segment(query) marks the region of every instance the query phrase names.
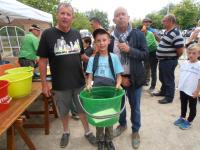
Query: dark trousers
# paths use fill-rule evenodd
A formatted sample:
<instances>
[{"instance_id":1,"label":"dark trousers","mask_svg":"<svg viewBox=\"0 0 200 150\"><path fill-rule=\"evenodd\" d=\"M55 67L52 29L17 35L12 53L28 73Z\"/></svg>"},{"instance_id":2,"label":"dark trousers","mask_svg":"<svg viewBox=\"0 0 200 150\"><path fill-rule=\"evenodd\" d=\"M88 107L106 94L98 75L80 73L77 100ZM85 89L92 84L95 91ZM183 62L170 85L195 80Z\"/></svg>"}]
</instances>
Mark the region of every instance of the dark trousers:
<instances>
[{"instance_id":1,"label":"dark trousers","mask_svg":"<svg viewBox=\"0 0 200 150\"><path fill-rule=\"evenodd\" d=\"M149 84L150 80L150 60L148 59L144 61L145 71L145 78L146 84Z\"/></svg>"},{"instance_id":2,"label":"dark trousers","mask_svg":"<svg viewBox=\"0 0 200 150\"><path fill-rule=\"evenodd\" d=\"M19 61L20 66L25 67L29 67L30 66L34 68L35 66L36 65L34 60L30 60L25 58L19 58L18 63Z\"/></svg>"},{"instance_id":3,"label":"dark trousers","mask_svg":"<svg viewBox=\"0 0 200 150\"><path fill-rule=\"evenodd\" d=\"M156 57L156 53L150 53L149 55L149 59L151 74L151 88L155 88L157 80L157 69L158 61Z\"/></svg>"},{"instance_id":4,"label":"dark trousers","mask_svg":"<svg viewBox=\"0 0 200 150\"><path fill-rule=\"evenodd\" d=\"M113 126L109 126L111 127L96 127L96 138L97 142L101 141L105 141L108 142L112 141L113 137ZM104 131L105 129L105 133Z\"/></svg>"},{"instance_id":5,"label":"dark trousers","mask_svg":"<svg viewBox=\"0 0 200 150\"><path fill-rule=\"evenodd\" d=\"M173 101L175 90L175 78L174 74L176 66L177 66L178 60L176 59L170 59L168 60L160 60L159 63L159 79L162 85L161 86L161 93L164 94L168 101Z\"/></svg>"},{"instance_id":6,"label":"dark trousers","mask_svg":"<svg viewBox=\"0 0 200 150\"><path fill-rule=\"evenodd\" d=\"M190 113L189 111L189 116L187 120L190 122L192 122L194 119L196 115L196 108L197 102L197 98L194 98L181 91L180 92L181 108L181 117L184 118L186 117L187 110L187 106L189 102Z\"/></svg>"}]
</instances>

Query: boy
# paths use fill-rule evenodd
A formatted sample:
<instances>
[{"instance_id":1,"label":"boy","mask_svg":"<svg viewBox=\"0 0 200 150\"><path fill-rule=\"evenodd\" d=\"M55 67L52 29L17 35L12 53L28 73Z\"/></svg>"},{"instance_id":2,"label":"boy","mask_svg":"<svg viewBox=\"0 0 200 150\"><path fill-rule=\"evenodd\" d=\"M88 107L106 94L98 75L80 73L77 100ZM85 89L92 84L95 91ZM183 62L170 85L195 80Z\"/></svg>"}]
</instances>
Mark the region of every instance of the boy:
<instances>
[{"instance_id":1,"label":"boy","mask_svg":"<svg viewBox=\"0 0 200 150\"><path fill-rule=\"evenodd\" d=\"M191 127L191 124L194 119L196 115L196 112L197 98L200 91L200 63L198 60L199 55L200 47L197 43L192 43L194 44L190 44L187 49L188 60L185 62L181 64L180 71L180 76L178 88L180 90L181 108L181 114L180 118L175 121L174 124L182 129L187 129ZM187 109L187 105L189 102L190 114L189 112L189 117L186 119L185 120Z\"/></svg>"},{"instance_id":2,"label":"boy","mask_svg":"<svg viewBox=\"0 0 200 150\"><path fill-rule=\"evenodd\" d=\"M94 82L93 86L114 86L118 89L121 88L121 75L120 75L123 71L123 69L119 59L117 55L108 52L108 46L110 43L110 36L108 32L103 29L97 29L93 32L93 36L95 41L95 45L98 50L98 52L94 57L90 57L87 68L86 73L88 73L89 74L87 82L87 89L91 89L92 87L92 79ZM112 142L113 132L113 127L111 126L109 127L105 127L105 134L104 132L104 128L102 128L96 127L96 137L98 145L98 150L103 150L106 146L108 150L114 150L115 148Z\"/></svg>"}]
</instances>

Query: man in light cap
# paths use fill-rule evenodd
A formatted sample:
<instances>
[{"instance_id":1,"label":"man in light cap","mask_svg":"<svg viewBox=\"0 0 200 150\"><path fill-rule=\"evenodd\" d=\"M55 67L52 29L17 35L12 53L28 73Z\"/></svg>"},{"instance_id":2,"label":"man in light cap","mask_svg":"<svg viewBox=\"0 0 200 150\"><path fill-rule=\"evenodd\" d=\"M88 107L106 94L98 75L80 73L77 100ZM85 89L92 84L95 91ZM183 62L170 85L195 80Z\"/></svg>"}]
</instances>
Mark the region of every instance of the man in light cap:
<instances>
[{"instance_id":1,"label":"man in light cap","mask_svg":"<svg viewBox=\"0 0 200 150\"><path fill-rule=\"evenodd\" d=\"M34 24L30 26L30 28L28 33L27 33L23 39L21 44L21 48L19 54L19 64L22 66L28 66L35 67L36 64L38 59L37 60L36 52L38 48L39 42L39 38L38 38L40 35L41 30L40 27Z\"/></svg>"},{"instance_id":2,"label":"man in light cap","mask_svg":"<svg viewBox=\"0 0 200 150\"><path fill-rule=\"evenodd\" d=\"M158 42L160 41L160 39L156 32L155 33L155 29L151 27L152 23L153 23L151 19L149 18L145 18L144 20L143 18L142 25L143 25L147 27L147 30L153 33L155 37Z\"/></svg>"},{"instance_id":3,"label":"man in light cap","mask_svg":"<svg viewBox=\"0 0 200 150\"><path fill-rule=\"evenodd\" d=\"M122 75L122 86L126 91L127 97L128 97L131 110L132 135L132 145L135 149L139 148L140 142L139 130L141 125L140 102L141 97L142 87L145 83L145 71L144 67L143 62L148 56L146 41L143 33L136 29L132 29L131 25L129 22L130 18L126 9L122 7L120 7L115 10L114 14L114 18L113 20L116 25L116 27L111 34L112 38L111 39L111 43L109 49L112 52L118 55L122 64L124 71ZM115 129L113 133L115 137L120 135L127 127L126 114L126 110L124 110L120 116L119 121L119 126ZM123 97L122 106L125 100Z\"/></svg>"}]
</instances>

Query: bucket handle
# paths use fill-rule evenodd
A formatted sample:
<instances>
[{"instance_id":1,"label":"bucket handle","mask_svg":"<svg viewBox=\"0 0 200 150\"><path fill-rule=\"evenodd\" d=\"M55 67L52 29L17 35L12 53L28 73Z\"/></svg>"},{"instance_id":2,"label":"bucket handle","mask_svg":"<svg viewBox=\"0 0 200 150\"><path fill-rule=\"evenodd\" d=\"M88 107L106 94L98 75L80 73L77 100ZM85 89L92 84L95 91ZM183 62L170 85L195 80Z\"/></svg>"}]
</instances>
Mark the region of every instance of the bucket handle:
<instances>
[{"instance_id":1,"label":"bucket handle","mask_svg":"<svg viewBox=\"0 0 200 150\"><path fill-rule=\"evenodd\" d=\"M98 119L107 119L115 117L118 117L124 110L126 106L126 102L128 98L127 97L125 92L125 100L123 108L120 110L120 112L114 114L101 116L97 116L93 115L87 111L84 107L81 102L80 97L81 96L77 95L78 97L79 102L81 107L87 115L93 118Z\"/></svg>"}]
</instances>

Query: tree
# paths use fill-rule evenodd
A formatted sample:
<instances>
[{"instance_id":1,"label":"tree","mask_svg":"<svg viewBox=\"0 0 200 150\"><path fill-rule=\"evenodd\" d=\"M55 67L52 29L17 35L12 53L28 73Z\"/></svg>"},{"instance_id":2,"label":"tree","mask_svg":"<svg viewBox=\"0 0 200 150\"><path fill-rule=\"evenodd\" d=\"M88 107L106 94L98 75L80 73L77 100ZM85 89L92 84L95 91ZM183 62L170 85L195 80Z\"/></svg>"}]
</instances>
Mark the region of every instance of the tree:
<instances>
[{"instance_id":1,"label":"tree","mask_svg":"<svg viewBox=\"0 0 200 150\"><path fill-rule=\"evenodd\" d=\"M54 22L55 24L55 20L57 5L59 4L60 0L50 0L52 1L48 0L41 0L43 1L39 0L17 0L25 4L40 10L44 11L53 15Z\"/></svg>"},{"instance_id":2,"label":"tree","mask_svg":"<svg viewBox=\"0 0 200 150\"><path fill-rule=\"evenodd\" d=\"M75 14L75 18L73 22L72 27L78 30L85 29L89 29L87 30L91 31L91 28L89 20L87 16L83 13L76 12Z\"/></svg>"},{"instance_id":3,"label":"tree","mask_svg":"<svg viewBox=\"0 0 200 150\"><path fill-rule=\"evenodd\" d=\"M109 26L108 17L107 13L103 12L104 11L100 11L97 9L93 9L95 10L88 11L85 13L88 18L90 19L94 17L98 18L100 21L102 25L105 29L108 29Z\"/></svg>"},{"instance_id":4,"label":"tree","mask_svg":"<svg viewBox=\"0 0 200 150\"><path fill-rule=\"evenodd\" d=\"M171 3L167 6L166 6L160 10L156 12L152 12L152 13L146 15L146 17L150 18L153 22L152 24L152 28L153 27L157 29L162 29L163 27L163 26L161 22L164 16L167 15L168 11L170 12L168 13L172 12L175 6L175 5Z\"/></svg>"},{"instance_id":5,"label":"tree","mask_svg":"<svg viewBox=\"0 0 200 150\"><path fill-rule=\"evenodd\" d=\"M181 3L177 4L173 12L174 12L175 15L177 19L177 23L180 25L180 28L185 29L196 26L197 21L199 16L199 4L194 2L194 0L183 0Z\"/></svg>"},{"instance_id":6,"label":"tree","mask_svg":"<svg viewBox=\"0 0 200 150\"><path fill-rule=\"evenodd\" d=\"M162 16L160 12L155 12L150 14L149 14L145 17L147 17L151 19L153 23L152 22L152 27L158 29L162 29L163 27L161 23L161 21L164 16L163 14Z\"/></svg>"},{"instance_id":7,"label":"tree","mask_svg":"<svg viewBox=\"0 0 200 150\"><path fill-rule=\"evenodd\" d=\"M142 20L140 19L134 19L130 22L132 22L132 27L135 28L139 27L142 23Z\"/></svg>"}]
</instances>

